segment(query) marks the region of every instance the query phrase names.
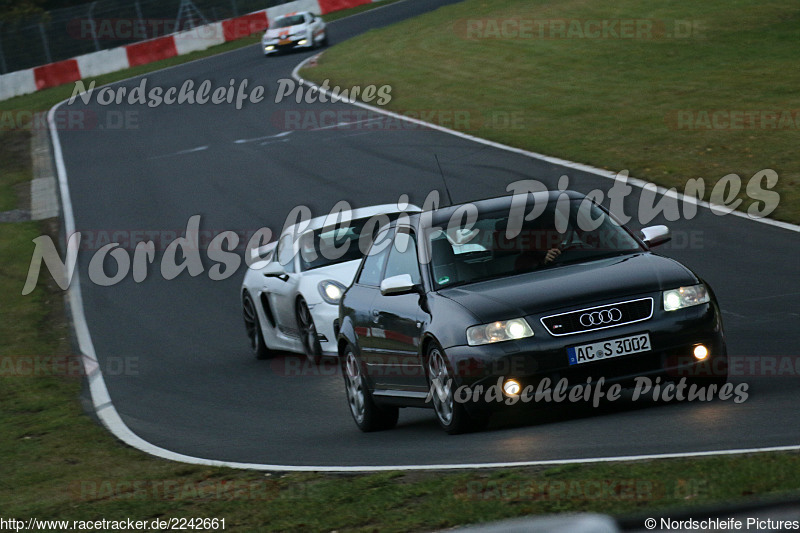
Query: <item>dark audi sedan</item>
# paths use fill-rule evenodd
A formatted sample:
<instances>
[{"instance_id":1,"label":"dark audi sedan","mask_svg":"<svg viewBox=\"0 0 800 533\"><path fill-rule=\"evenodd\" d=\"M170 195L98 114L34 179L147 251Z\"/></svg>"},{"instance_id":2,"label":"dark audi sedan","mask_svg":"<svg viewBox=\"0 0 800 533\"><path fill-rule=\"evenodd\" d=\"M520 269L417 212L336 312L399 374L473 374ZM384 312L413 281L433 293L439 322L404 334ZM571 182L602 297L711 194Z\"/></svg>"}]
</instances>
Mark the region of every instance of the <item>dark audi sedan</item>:
<instances>
[{"instance_id":1,"label":"dark audi sedan","mask_svg":"<svg viewBox=\"0 0 800 533\"><path fill-rule=\"evenodd\" d=\"M577 392L570 400L589 399L591 387L612 391L643 384L691 384L692 389L718 387L727 380L727 358L720 311L710 287L692 271L676 261L653 253L650 249L671 239L666 226L647 227L638 235L617 222L608 212L577 192L543 192L522 196L495 198L402 217L379 231L353 282L341 299L338 332L338 347L350 410L359 429L367 431L391 428L397 423L399 407L433 407L439 424L450 434L483 428L492 412L518 402L543 403Z\"/></svg>"}]
</instances>

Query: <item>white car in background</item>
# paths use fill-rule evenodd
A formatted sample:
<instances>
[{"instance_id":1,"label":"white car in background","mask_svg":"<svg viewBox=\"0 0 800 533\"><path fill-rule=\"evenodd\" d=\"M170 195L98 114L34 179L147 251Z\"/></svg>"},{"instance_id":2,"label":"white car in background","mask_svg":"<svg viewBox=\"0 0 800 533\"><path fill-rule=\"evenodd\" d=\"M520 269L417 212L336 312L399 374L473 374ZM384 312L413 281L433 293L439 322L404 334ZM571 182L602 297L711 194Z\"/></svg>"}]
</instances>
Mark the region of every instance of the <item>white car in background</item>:
<instances>
[{"instance_id":1,"label":"white car in background","mask_svg":"<svg viewBox=\"0 0 800 533\"><path fill-rule=\"evenodd\" d=\"M271 22L262 39L262 46L265 57L284 50L305 49L315 48L328 45L328 39L326 25L322 18L308 11L303 11L286 14L278 17Z\"/></svg>"},{"instance_id":2,"label":"white car in background","mask_svg":"<svg viewBox=\"0 0 800 533\"><path fill-rule=\"evenodd\" d=\"M328 216L321 216L285 229L279 239L253 251L253 259L265 258L254 263L247 269L241 289L241 300L246 330L252 352L259 359L271 358L277 350L303 353L315 364L324 356L337 357L335 322L338 322L339 301L345 289L351 284L362 258L378 229L401 215L396 204L387 204L342 212L338 219L347 222L325 227ZM411 205L401 212L411 214L421 211L418 207Z\"/></svg>"}]
</instances>

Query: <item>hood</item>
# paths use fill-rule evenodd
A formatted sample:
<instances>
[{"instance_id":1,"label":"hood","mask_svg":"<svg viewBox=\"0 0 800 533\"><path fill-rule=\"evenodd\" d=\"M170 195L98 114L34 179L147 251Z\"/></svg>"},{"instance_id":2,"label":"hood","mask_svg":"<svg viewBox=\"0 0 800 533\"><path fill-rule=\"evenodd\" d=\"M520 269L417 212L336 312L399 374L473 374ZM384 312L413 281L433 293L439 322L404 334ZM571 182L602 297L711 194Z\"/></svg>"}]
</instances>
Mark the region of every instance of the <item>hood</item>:
<instances>
[{"instance_id":1,"label":"hood","mask_svg":"<svg viewBox=\"0 0 800 533\"><path fill-rule=\"evenodd\" d=\"M559 309L579 307L609 300L620 299L698 283L697 278L690 270L674 260L649 253L636 254L560 266L540 271L510 276L448 289L440 289L439 294L455 301L474 313L477 318L486 322L543 313Z\"/></svg>"},{"instance_id":2,"label":"hood","mask_svg":"<svg viewBox=\"0 0 800 533\"><path fill-rule=\"evenodd\" d=\"M305 24L301 24L282 28L268 29L265 34L265 38L272 39L286 37L305 30L307 25Z\"/></svg>"}]
</instances>

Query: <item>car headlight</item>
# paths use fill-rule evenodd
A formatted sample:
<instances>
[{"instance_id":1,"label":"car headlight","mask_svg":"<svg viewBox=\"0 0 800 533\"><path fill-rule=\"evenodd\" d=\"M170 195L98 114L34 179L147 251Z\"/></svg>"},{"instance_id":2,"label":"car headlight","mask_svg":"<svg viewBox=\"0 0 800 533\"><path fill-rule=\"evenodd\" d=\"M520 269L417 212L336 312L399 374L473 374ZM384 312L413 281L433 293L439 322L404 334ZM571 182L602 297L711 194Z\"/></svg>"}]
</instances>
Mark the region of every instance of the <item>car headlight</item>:
<instances>
[{"instance_id":1,"label":"car headlight","mask_svg":"<svg viewBox=\"0 0 800 533\"><path fill-rule=\"evenodd\" d=\"M290 37L292 39L297 39L302 38L306 36L306 32L304 31L302 31L295 34Z\"/></svg>"},{"instance_id":2,"label":"car headlight","mask_svg":"<svg viewBox=\"0 0 800 533\"><path fill-rule=\"evenodd\" d=\"M473 326L467 329L467 340L469 345L473 346L505 341L521 339L535 335L527 322L524 318L516 318L505 321L498 321L487 324Z\"/></svg>"},{"instance_id":3,"label":"car headlight","mask_svg":"<svg viewBox=\"0 0 800 533\"><path fill-rule=\"evenodd\" d=\"M709 302L710 298L706 287L702 284L692 286L682 287L676 289L664 291L663 296L664 311L671 311Z\"/></svg>"},{"instance_id":4,"label":"car headlight","mask_svg":"<svg viewBox=\"0 0 800 533\"><path fill-rule=\"evenodd\" d=\"M346 288L339 282L332 280L326 280L318 283L318 289L324 301L333 305L338 305L341 298Z\"/></svg>"}]
</instances>

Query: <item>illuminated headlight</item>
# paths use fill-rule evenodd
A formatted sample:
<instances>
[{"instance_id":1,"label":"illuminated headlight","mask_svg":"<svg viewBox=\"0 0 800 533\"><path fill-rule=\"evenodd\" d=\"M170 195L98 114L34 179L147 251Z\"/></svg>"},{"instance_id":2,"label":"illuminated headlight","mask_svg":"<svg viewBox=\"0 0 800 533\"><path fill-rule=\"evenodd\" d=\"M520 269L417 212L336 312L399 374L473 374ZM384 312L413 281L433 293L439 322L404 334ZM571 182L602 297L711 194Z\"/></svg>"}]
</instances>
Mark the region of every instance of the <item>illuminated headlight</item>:
<instances>
[{"instance_id":1,"label":"illuminated headlight","mask_svg":"<svg viewBox=\"0 0 800 533\"><path fill-rule=\"evenodd\" d=\"M663 294L663 302L665 311L673 311L679 309L710 302L710 298L706 287L702 284L691 286L665 291Z\"/></svg>"},{"instance_id":2,"label":"illuminated headlight","mask_svg":"<svg viewBox=\"0 0 800 533\"><path fill-rule=\"evenodd\" d=\"M275 49L275 46L273 45L269 45L265 46L265 48L266 51L271 51Z\"/></svg>"},{"instance_id":3,"label":"illuminated headlight","mask_svg":"<svg viewBox=\"0 0 800 533\"><path fill-rule=\"evenodd\" d=\"M469 345L473 346L505 341L511 340L515 340L533 336L534 334L527 322L522 317L505 321L499 321L487 324L473 326L467 329L467 340Z\"/></svg>"},{"instance_id":4,"label":"illuminated headlight","mask_svg":"<svg viewBox=\"0 0 800 533\"><path fill-rule=\"evenodd\" d=\"M318 286L319 291L323 299L328 303L334 305L338 305L341 298L346 288L339 282L332 280L326 280L319 283Z\"/></svg>"},{"instance_id":5,"label":"illuminated headlight","mask_svg":"<svg viewBox=\"0 0 800 533\"><path fill-rule=\"evenodd\" d=\"M306 39L302 39L298 41L298 45L303 45L307 44L308 41Z\"/></svg>"},{"instance_id":6,"label":"illuminated headlight","mask_svg":"<svg viewBox=\"0 0 800 533\"><path fill-rule=\"evenodd\" d=\"M522 390L521 386L519 382L513 379L507 379L503 385L503 391L505 395L511 397L519 395L520 391Z\"/></svg>"},{"instance_id":7,"label":"illuminated headlight","mask_svg":"<svg viewBox=\"0 0 800 533\"><path fill-rule=\"evenodd\" d=\"M709 353L708 349L704 345L700 344L694 347L693 352L694 357L698 360L703 360L707 358Z\"/></svg>"}]
</instances>

